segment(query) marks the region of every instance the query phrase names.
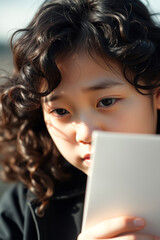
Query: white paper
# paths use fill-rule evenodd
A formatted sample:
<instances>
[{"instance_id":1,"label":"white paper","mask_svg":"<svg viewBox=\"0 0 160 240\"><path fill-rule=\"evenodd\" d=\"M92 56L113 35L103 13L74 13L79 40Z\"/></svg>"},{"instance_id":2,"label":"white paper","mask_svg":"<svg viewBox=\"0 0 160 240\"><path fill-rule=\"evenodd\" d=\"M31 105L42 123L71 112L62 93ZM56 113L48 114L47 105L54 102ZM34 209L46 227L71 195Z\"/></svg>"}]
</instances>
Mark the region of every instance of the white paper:
<instances>
[{"instance_id":1,"label":"white paper","mask_svg":"<svg viewBox=\"0 0 160 240\"><path fill-rule=\"evenodd\" d=\"M93 162L91 168L90 176L88 177L82 227L82 231L105 219L124 215L129 216L144 217L147 223L145 228L142 232L151 234L160 235L160 135L134 134L108 133L104 132L97 132L99 131L93 133L93 144L94 152L92 158Z\"/></svg>"}]
</instances>

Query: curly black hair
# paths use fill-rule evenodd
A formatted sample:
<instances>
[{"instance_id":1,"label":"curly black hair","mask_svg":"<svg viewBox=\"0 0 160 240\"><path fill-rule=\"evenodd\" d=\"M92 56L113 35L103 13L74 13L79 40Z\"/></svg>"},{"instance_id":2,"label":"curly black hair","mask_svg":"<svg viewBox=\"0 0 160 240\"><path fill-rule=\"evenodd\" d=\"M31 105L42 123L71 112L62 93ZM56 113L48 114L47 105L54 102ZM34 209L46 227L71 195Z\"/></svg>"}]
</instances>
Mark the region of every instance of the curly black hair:
<instances>
[{"instance_id":1,"label":"curly black hair","mask_svg":"<svg viewBox=\"0 0 160 240\"><path fill-rule=\"evenodd\" d=\"M15 32L12 37L11 42L15 70L12 76L8 77L8 81L0 87L0 133L1 151L3 151L4 156L1 161L4 167L3 172L5 179L12 181L20 181L27 185L30 190L36 195L40 203L40 207L39 211L43 211L48 204L50 198L54 192L56 180L66 179L65 167L63 158L56 148L47 131L44 121L41 106L41 98L52 92L59 84L61 80L61 75L56 63L57 56L65 56L75 51L85 49L93 58L95 53L113 60L121 64L125 78L140 92L149 91L151 95L160 85L160 28L153 20L147 8L138 0L51 0L43 3L28 26ZM158 115L157 133L160 133L159 124L159 110ZM41 85L45 83L46 88L42 93ZM134 72L134 77L131 78L129 71Z\"/></svg>"}]
</instances>

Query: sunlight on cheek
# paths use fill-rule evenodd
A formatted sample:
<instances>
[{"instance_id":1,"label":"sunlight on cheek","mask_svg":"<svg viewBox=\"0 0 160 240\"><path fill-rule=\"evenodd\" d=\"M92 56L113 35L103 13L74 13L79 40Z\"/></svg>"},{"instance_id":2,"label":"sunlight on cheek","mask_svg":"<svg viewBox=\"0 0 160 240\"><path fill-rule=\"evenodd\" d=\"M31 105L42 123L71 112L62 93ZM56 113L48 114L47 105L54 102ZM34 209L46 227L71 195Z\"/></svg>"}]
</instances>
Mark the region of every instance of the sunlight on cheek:
<instances>
[{"instance_id":1,"label":"sunlight on cheek","mask_svg":"<svg viewBox=\"0 0 160 240\"><path fill-rule=\"evenodd\" d=\"M60 125L61 126L57 126L54 124L51 116L47 115L46 117L45 115L45 123L47 127L49 133L53 140L58 138L68 142L70 142L70 134L67 134L64 130L64 128Z\"/></svg>"}]
</instances>

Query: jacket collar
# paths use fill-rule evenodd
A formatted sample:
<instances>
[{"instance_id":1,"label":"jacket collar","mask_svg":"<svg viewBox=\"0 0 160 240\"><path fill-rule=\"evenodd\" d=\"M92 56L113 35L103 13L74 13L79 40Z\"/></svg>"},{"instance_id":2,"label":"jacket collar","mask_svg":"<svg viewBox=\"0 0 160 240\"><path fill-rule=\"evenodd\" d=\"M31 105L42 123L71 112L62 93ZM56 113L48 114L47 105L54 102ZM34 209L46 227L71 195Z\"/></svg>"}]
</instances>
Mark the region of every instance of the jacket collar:
<instances>
[{"instance_id":1,"label":"jacket collar","mask_svg":"<svg viewBox=\"0 0 160 240\"><path fill-rule=\"evenodd\" d=\"M78 173L76 176L74 173L70 181L60 182L57 181L55 185L56 185L56 187L55 192L51 198L53 200L57 200L70 198L75 197L79 195L81 195L85 193L86 183L87 178L85 174L81 173L78 169ZM35 202L37 199L36 195L34 194L29 190L28 190L27 194L27 198L29 202Z\"/></svg>"}]
</instances>

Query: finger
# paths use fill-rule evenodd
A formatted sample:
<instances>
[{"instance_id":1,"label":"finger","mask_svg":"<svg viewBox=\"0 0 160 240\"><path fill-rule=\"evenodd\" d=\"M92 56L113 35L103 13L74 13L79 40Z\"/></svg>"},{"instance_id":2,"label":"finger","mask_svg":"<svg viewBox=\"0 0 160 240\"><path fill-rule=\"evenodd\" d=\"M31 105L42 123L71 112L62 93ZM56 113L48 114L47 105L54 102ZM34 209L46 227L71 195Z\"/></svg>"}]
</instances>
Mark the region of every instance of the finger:
<instances>
[{"instance_id":1,"label":"finger","mask_svg":"<svg viewBox=\"0 0 160 240\"><path fill-rule=\"evenodd\" d=\"M81 233L78 237L77 240L97 240L95 238L84 235L86 234ZM112 238L112 240L113 240L113 239Z\"/></svg>"},{"instance_id":2,"label":"finger","mask_svg":"<svg viewBox=\"0 0 160 240\"><path fill-rule=\"evenodd\" d=\"M114 240L160 240L160 237L152 235L137 233L133 234L128 234L116 237L115 236ZM109 238L106 240L113 240L113 239L109 239Z\"/></svg>"},{"instance_id":3,"label":"finger","mask_svg":"<svg viewBox=\"0 0 160 240\"><path fill-rule=\"evenodd\" d=\"M143 234L137 233L139 234L128 234L120 236L114 238L114 240L160 240L160 237L159 236L149 235ZM84 239L84 236L80 234L78 240L96 240L96 238L90 237L86 237L86 235ZM107 238L107 240L113 240L113 238Z\"/></svg>"},{"instance_id":4,"label":"finger","mask_svg":"<svg viewBox=\"0 0 160 240\"><path fill-rule=\"evenodd\" d=\"M114 237L120 234L128 232L132 232L140 230L144 228L145 227L145 223L144 219L140 218L138 218L122 216L123 217L119 217L111 219L106 220L90 228L85 232L85 236L89 236L90 238L97 239L102 239Z\"/></svg>"}]
</instances>

